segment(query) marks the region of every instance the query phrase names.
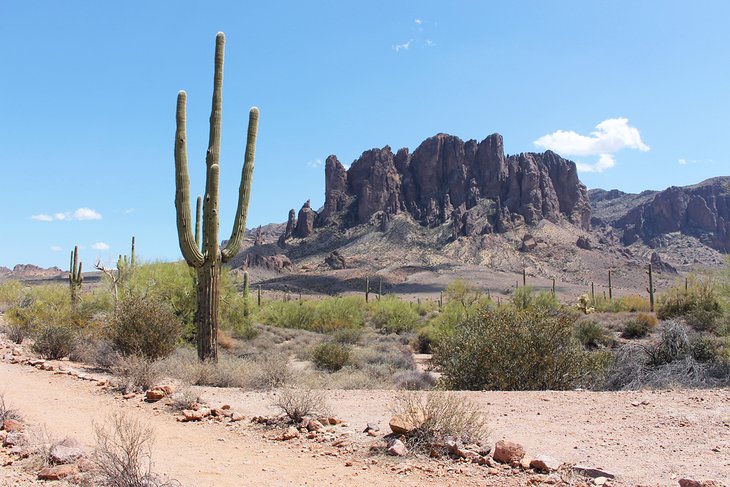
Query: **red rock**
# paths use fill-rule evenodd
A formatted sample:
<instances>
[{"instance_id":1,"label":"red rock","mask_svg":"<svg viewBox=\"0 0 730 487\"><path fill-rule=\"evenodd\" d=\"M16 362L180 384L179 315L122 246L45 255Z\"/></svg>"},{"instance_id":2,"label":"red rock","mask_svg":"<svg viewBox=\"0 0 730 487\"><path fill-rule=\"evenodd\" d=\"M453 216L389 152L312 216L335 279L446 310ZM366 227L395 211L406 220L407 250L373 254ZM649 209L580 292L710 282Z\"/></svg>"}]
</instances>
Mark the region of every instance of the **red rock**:
<instances>
[{"instance_id":1,"label":"red rock","mask_svg":"<svg viewBox=\"0 0 730 487\"><path fill-rule=\"evenodd\" d=\"M39 480L60 480L73 475L77 474L79 470L77 466L73 464L66 464L64 465L59 465L51 467L44 468L39 472L38 477Z\"/></svg>"},{"instance_id":2,"label":"red rock","mask_svg":"<svg viewBox=\"0 0 730 487\"><path fill-rule=\"evenodd\" d=\"M183 421L201 421L204 417L203 413L201 411L191 410L183 410L182 413L183 417Z\"/></svg>"},{"instance_id":3,"label":"red rock","mask_svg":"<svg viewBox=\"0 0 730 487\"><path fill-rule=\"evenodd\" d=\"M390 455L397 456L405 456L408 454L408 450L405 444L401 440L395 439L388 448L387 451Z\"/></svg>"},{"instance_id":4,"label":"red rock","mask_svg":"<svg viewBox=\"0 0 730 487\"><path fill-rule=\"evenodd\" d=\"M530 462L530 467L536 470L549 473L558 470L561 464L561 462L552 457L547 455L539 454Z\"/></svg>"},{"instance_id":5,"label":"red rock","mask_svg":"<svg viewBox=\"0 0 730 487\"><path fill-rule=\"evenodd\" d=\"M523 446L517 443L503 440L499 440L495 445L493 457L495 461L512 465L519 465L520 461L525 456L525 451Z\"/></svg>"},{"instance_id":6,"label":"red rock","mask_svg":"<svg viewBox=\"0 0 730 487\"><path fill-rule=\"evenodd\" d=\"M13 419L8 419L3 422L3 429L8 432L21 431L22 431L24 427L23 423L17 420Z\"/></svg>"},{"instance_id":7,"label":"red rock","mask_svg":"<svg viewBox=\"0 0 730 487\"><path fill-rule=\"evenodd\" d=\"M167 395L165 391L159 388L154 388L156 389L151 389L146 392L146 400L149 402L154 402L158 401L162 399Z\"/></svg>"}]
</instances>

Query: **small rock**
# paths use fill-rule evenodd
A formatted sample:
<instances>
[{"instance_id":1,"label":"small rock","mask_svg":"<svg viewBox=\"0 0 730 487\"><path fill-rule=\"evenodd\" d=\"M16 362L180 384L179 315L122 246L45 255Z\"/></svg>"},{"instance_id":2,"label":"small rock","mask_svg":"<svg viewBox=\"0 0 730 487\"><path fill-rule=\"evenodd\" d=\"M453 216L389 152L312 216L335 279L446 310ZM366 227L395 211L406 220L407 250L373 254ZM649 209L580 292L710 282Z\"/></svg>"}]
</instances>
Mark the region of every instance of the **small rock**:
<instances>
[{"instance_id":1,"label":"small rock","mask_svg":"<svg viewBox=\"0 0 730 487\"><path fill-rule=\"evenodd\" d=\"M561 462L554 458L547 455L542 454L538 454L530 463L530 467L536 470L548 473L553 472L559 469Z\"/></svg>"},{"instance_id":2,"label":"small rock","mask_svg":"<svg viewBox=\"0 0 730 487\"><path fill-rule=\"evenodd\" d=\"M232 407L228 404L225 404L221 406L221 409L224 410L230 410L231 408Z\"/></svg>"},{"instance_id":3,"label":"small rock","mask_svg":"<svg viewBox=\"0 0 730 487\"><path fill-rule=\"evenodd\" d=\"M236 412L233 412L230 416L230 421L235 422L245 419L244 415L240 413Z\"/></svg>"},{"instance_id":4,"label":"small rock","mask_svg":"<svg viewBox=\"0 0 730 487\"><path fill-rule=\"evenodd\" d=\"M183 421L198 421L203 420L204 416L201 411L189 410L183 410L182 413L183 417Z\"/></svg>"},{"instance_id":5,"label":"small rock","mask_svg":"<svg viewBox=\"0 0 730 487\"><path fill-rule=\"evenodd\" d=\"M602 486L605 485L608 480L606 477L600 476L595 478L594 479L594 485L598 486Z\"/></svg>"},{"instance_id":6,"label":"small rock","mask_svg":"<svg viewBox=\"0 0 730 487\"><path fill-rule=\"evenodd\" d=\"M342 421L341 419L334 417L331 417L327 418L327 423L328 421L329 425L336 425L341 423Z\"/></svg>"},{"instance_id":7,"label":"small rock","mask_svg":"<svg viewBox=\"0 0 730 487\"><path fill-rule=\"evenodd\" d=\"M712 480L705 480L701 481L685 478L679 479L679 486L682 487L722 487L722 483Z\"/></svg>"},{"instance_id":8,"label":"small rock","mask_svg":"<svg viewBox=\"0 0 730 487\"><path fill-rule=\"evenodd\" d=\"M122 398L127 400L130 399L134 398L137 395L133 392L131 392L123 395Z\"/></svg>"},{"instance_id":9,"label":"small rock","mask_svg":"<svg viewBox=\"0 0 730 487\"><path fill-rule=\"evenodd\" d=\"M310 420L306 428L310 431L319 431L323 429L324 427L322 423L317 420Z\"/></svg>"},{"instance_id":10,"label":"small rock","mask_svg":"<svg viewBox=\"0 0 730 487\"><path fill-rule=\"evenodd\" d=\"M149 402L154 402L158 401L162 399L167 395L165 391L159 388L155 388L147 391L146 394L146 400Z\"/></svg>"},{"instance_id":11,"label":"small rock","mask_svg":"<svg viewBox=\"0 0 730 487\"><path fill-rule=\"evenodd\" d=\"M408 434L420 427L425 419L425 414L420 410L413 410L408 414L396 414L390 418L389 425L393 433L400 434Z\"/></svg>"},{"instance_id":12,"label":"small rock","mask_svg":"<svg viewBox=\"0 0 730 487\"><path fill-rule=\"evenodd\" d=\"M379 431L379 427L377 424L373 423L367 423L366 427L363 431L363 433L368 433L372 431L375 432Z\"/></svg>"},{"instance_id":13,"label":"small rock","mask_svg":"<svg viewBox=\"0 0 730 487\"><path fill-rule=\"evenodd\" d=\"M3 446L12 447L18 445L22 442L25 437L24 433L17 431L9 432L5 437L3 441Z\"/></svg>"},{"instance_id":14,"label":"small rock","mask_svg":"<svg viewBox=\"0 0 730 487\"><path fill-rule=\"evenodd\" d=\"M84 452L81 444L75 438L66 438L52 445L49 452L51 461L55 464L69 464L74 462L83 456Z\"/></svg>"},{"instance_id":15,"label":"small rock","mask_svg":"<svg viewBox=\"0 0 730 487\"><path fill-rule=\"evenodd\" d=\"M73 475L77 474L79 471L77 466L73 464L67 464L65 465L58 465L56 466L43 468L38 475L38 479L43 480L60 480Z\"/></svg>"},{"instance_id":16,"label":"small rock","mask_svg":"<svg viewBox=\"0 0 730 487\"><path fill-rule=\"evenodd\" d=\"M395 439L388 448L387 451L390 455L402 457L408 455L408 450L405 444L401 440Z\"/></svg>"},{"instance_id":17,"label":"small rock","mask_svg":"<svg viewBox=\"0 0 730 487\"><path fill-rule=\"evenodd\" d=\"M291 426L287 428L287 429L281 436L279 439L283 441L287 441L298 437L299 436L299 432L295 427Z\"/></svg>"},{"instance_id":18,"label":"small rock","mask_svg":"<svg viewBox=\"0 0 730 487\"><path fill-rule=\"evenodd\" d=\"M22 431L24 426L23 423L17 420L13 419L8 419L3 422L3 429L8 432L21 431Z\"/></svg>"},{"instance_id":19,"label":"small rock","mask_svg":"<svg viewBox=\"0 0 730 487\"><path fill-rule=\"evenodd\" d=\"M512 465L519 465L520 460L524 457L525 453L524 447L520 444L504 440L500 440L495 445L493 457L495 461Z\"/></svg>"},{"instance_id":20,"label":"small rock","mask_svg":"<svg viewBox=\"0 0 730 487\"><path fill-rule=\"evenodd\" d=\"M612 479L615 478L615 475L601 469L593 467L589 467L584 465L576 465L572 468L575 472L588 477L594 478L600 477L604 477L608 479Z\"/></svg>"}]
</instances>

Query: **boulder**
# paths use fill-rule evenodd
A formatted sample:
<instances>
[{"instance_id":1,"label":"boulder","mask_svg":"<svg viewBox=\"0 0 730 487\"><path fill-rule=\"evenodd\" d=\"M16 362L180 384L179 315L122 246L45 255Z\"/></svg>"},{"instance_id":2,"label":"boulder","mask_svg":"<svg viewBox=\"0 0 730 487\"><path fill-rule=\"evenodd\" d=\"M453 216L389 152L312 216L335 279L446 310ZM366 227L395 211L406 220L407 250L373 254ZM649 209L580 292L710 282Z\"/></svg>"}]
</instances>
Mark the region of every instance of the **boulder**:
<instances>
[{"instance_id":1,"label":"boulder","mask_svg":"<svg viewBox=\"0 0 730 487\"><path fill-rule=\"evenodd\" d=\"M399 439L397 439L390 443L387 449L388 454L401 457L408 455L408 449L404 443Z\"/></svg>"},{"instance_id":2,"label":"boulder","mask_svg":"<svg viewBox=\"0 0 730 487\"><path fill-rule=\"evenodd\" d=\"M167 393L163 389L159 388L155 388L147 391L145 397L148 402L155 402L160 400L167 396Z\"/></svg>"},{"instance_id":3,"label":"boulder","mask_svg":"<svg viewBox=\"0 0 730 487\"><path fill-rule=\"evenodd\" d=\"M51 461L55 464L69 464L74 462L84 455L84 451L81 444L75 438L66 438L61 441L53 444L50 449L49 453Z\"/></svg>"},{"instance_id":4,"label":"boulder","mask_svg":"<svg viewBox=\"0 0 730 487\"><path fill-rule=\"evenodd\" d=\"M592 250L593 246L588 236L580 236L577 240L575 245L579 248L586 250Z\"/></svg>"},{"instance_id":5,"label":"boulder","mask_svg":"<svg viewBox=\"0 0 730 487\"><path fill-rule=\"evenodd\" d=\"M328 255L325 259L325 264L327 264L330 268L335 269L342 269L346 268L347 264L345 257L340 254L336 249Z\"/></svg>"},{"instance_id":6,"label":"boulder","mask_svg":"<svg viewBox=\"0 0 730 487\"><path fill-rule=\"evenodd\" d=\"M425 414L420 410L413 410L406 414L396 414L392 416L389 422L390 429L393 433L407 435L411 433L415 430L420 427L425 419Z\"/></svg>"},{"instance_id":7,"label":"boulder","mask_svg":"<svg viewBox=\"0 0 730 487\"><path fill-rule=\"evenodd\" d=\"M511 465L519 465L520 461L524 457L525 453L524 447L520 444L509 441L500 440L495 444L493 458L495 461Z\"/></svg>"},{"instance_id":8,"label":"boulder","mask_svg":"<svg viewBox=\"0 0 730 487\"><path fill-rule=\"evenodd\" d=\"M531 460L530 464L530 468L541 471L547 473L553 472L559 469L561 465L560 461L550 456L542 454L538 454L536 457Z\"/></svg>"}]
</instances>

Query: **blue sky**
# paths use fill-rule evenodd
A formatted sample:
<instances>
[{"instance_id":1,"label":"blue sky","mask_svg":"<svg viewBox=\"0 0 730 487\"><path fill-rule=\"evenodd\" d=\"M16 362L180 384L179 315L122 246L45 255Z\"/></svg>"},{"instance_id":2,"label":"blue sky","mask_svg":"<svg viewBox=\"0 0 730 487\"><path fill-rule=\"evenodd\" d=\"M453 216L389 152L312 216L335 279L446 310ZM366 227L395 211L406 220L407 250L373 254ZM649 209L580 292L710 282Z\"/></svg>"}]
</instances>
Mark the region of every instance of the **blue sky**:
<instances>
[{"instance_id":1,"label":"blue sky","mask_svg":"<svg viewBox=\"0 0 730 487\"><path fill-rule=\"evenodd\" d=\"M0 266L26 262L67 267L69 250L78 243L88 268L98 258L109 263L128 250L130 235L137 235L138 252L144 259L179 259L175 226L173 151L175 97L180 88L188 92L188 150L193 196L203 190L215 33L223 30L227 34L221 168L221 236L230 233L242 163L248 107L255 105L262 110L248 227L285 220L288 210L311 198L316 209L324 200L324 158L333 153L348 164L369 147L414 147L439 131L480 140L495 131L503 134L508 154L550 148L582 164L581 178L588 187L618 188L630 192L696 183L708 177L730 174L727 146L730 74L730 2L614 1L451 2L441 1L186 2L0 1L0 219L4 229L0 243Z\"/></svg>"}]
</instances>

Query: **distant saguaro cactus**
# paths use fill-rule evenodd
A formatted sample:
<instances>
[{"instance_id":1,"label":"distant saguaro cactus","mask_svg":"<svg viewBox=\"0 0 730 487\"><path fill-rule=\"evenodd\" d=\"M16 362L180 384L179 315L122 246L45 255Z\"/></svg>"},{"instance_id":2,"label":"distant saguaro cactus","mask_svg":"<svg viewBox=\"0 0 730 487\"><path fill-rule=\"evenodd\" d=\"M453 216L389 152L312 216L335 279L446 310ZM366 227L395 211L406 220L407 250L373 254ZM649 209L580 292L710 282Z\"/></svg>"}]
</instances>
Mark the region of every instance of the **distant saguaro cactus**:
<instances>
[{"instance_id":1,"label":"distant saguaro cactus","mask_svg":"<svg viewBox=\"0 0 730 487\"><path fill-rule=\"evenodd\" d=\"M199 247L196 242L191 214L186 143L186 94L184 90L178 93L177 102L175 149L176 191L175 203L179 244L187 264L196 270L197 278L196 340L199 360L217 361L217 335L219 322L220 286L221 265L237 254L244 236L252 181L259 112L256 107L250 108L248 131L244 162L239 190L238 204L231 236L223 250L219 245L219 170L223 72L225 35L219 31L216 37L214 84L210 122L209 143L206 158L206 184L203 202L202 232L197 235L202 242Z\"/></svg>"},{"instance_id":2,"label":"distant saguaro cactus","mask_svg":"<svg viewBox=\"0 0 730 487\"><path fill-rule=\"evenodd\" d=\"M82 264L78 259L78 246L75 246L70 256L69 282L72 307L76 308L78 303L78 292L81 288L83 280L82 269Z\"/></svg>"}]
</instances>

